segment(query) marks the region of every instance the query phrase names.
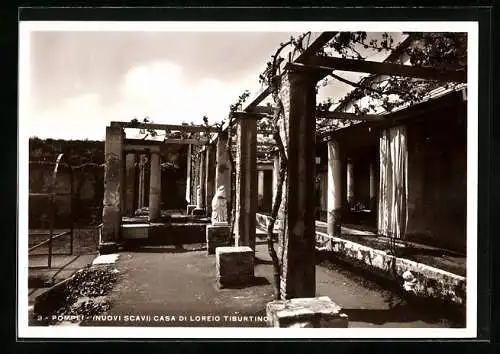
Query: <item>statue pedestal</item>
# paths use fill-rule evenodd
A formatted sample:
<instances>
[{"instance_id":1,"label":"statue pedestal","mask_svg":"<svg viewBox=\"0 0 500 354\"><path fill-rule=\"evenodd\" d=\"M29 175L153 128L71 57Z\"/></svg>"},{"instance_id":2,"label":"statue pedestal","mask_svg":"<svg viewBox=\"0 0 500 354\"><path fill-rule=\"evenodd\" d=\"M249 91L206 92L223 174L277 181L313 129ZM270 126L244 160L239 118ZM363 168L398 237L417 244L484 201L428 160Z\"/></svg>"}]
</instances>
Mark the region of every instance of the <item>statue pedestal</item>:
<instances>
[{"instance_id":1,"label":"statue pedestal","mask_svg":"<svg viewBox=\"0 0 500 354\"><path fill-rule=\"evenodd\" d=\"M206 212L205 209L204 209L197 207L192 210L191 215L196 216L206 216Z\"/></svg>"},{"instance_id":2,"label":"statue pedestal","mask_svg":"<svg viewBox=\"0 0 500 354\"><path fill-rule=\"evenodd\" d=\"M228 223L215 223L211 225L207 225L206 229L206 233L207 253L210 255L215 254L216 247L221 247L230 246L231 242L230 227Z\"/></svg>"}]
</instances>

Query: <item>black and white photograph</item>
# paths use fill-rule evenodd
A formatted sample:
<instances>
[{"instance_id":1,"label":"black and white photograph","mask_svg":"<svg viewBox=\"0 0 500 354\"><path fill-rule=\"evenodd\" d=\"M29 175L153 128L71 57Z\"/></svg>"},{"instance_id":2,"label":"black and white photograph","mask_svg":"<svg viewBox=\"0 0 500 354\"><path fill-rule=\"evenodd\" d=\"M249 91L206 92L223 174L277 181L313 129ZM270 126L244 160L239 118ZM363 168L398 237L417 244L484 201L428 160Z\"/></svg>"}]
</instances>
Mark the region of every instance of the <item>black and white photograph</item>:
<instances>
[{"instance_id":1,"label":"black and white photograph","mask_svg":"<svg viewBox=\"0 0 500 354\"><path fill-rule=\"evenodd\" d=\"M320 338L474 338L477 333L477 271L478 23L474 22L177 22L19 21L19 130L18 331L21 338L243 338L247 337Z\"/></svg>"}]
</instances>

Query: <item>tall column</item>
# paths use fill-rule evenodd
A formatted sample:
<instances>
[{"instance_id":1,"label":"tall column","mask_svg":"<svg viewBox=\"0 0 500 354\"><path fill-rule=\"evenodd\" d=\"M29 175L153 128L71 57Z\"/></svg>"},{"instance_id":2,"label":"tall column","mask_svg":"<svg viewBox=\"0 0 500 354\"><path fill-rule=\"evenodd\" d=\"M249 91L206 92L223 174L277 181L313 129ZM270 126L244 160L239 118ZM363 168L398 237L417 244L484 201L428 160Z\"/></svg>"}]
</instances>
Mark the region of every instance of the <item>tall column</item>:
<instances>
[{"instance_id":1,"label":"tall column","mask_svg":"<svg viewBox=\"0 0 500 354\"><path fill-rule=\"evenodd\" d=\"M144 201L145 199L145 175L146 159L147 159L146 155L142 154L141 154L139 158L139 169L138 190L138 203L137 208L140 209L144 207L145 205Z\"/></svg>"},{"instance_id":2,"label":"tall column","mask_svg":"<svg viewBox=\"0 0 500 354\"><path fill-rule=\"evenodd\" d=\"M116 252L117 247L116 242L120 239L122 206L122 190L124 182L124 170L123 151L124 133L121 127L114 126L106 127L105 156L104 189L103 208L103 215L102 219L103 223L102 234L99 250L101 254Z\"/></svg>"},{"instance_id":3,"label":"tall column","mask_svg":"<svg viewBox=\"0 0 500 354\"><path fill-rule=\"evenodd\" d=\"M236 219L235 221L237 225L235 238L237 246L247 246L255 250L256 222L257 192L256 154L257 134L257 126L256 121L259 116L251 113L240 113L237 117L238 119L237 139L236 178Z\"/></svg>"},{"instance_id":4,"label":"tall column","mask_svg":"<svg viewBox=\"0 0 500 354\"><path fill-rule=\"evenodd\" d=\"M262 211L264 200L264 170L258 170L258 179L257 177L258 183L257 181L258 189L258 208Z\"/></svg>"},{"instance_id":5,"label":"tall column","mask_svg":"<svg viewBox=\"0 0 500 354\"><path fill-rule=\"evenodd\" d=\"M316 242L315 225L315 126L316 100L316 83L328 72L288 63L286 72L282 77L280 93L284 108L284 119L280 133L285 144L288 161L287 166L286 203L287 210L284 214L284 231L283 268L281 276L281 298L286 299L291 298L314 297L316 290L315 267L315 246Z\"/></svg>"},{"instance_id":6,"label":"tall column","mask_svg":"<svg viewBox=\"0 0 500 354\"><path fill-rule=\"evenodd\" d=\"M201 207L201 209L206 210L205 190L206 176L206 150L205 148L200 151L199 166L199 184L201 196L200 197L200 201L198 207Z\"/></svg>"},{"instance_id":7,"label":"tall column","mask_svg":"<svg viewBox=\"0 0 500 354\"><path fill-rule=\"evenodd\" d=\"M129 216L133 215L135 210L134 199L136 185L135 181L136 175L136 153L130 153L126 155L125 167L126 165L126 175L125 198L125 214Z\"/></svg>"},{"instance_id":8,"label":"tall column","mask_svg":"<svg viewBox=\"0 0 500 354\"><path fill-rule=\"evenodd\" d=\"M327 225L328 235L340 235L341 229L342 187L342 172L340 155L339 144L337 141L332 140L327 142L328 156L328 175L327 198L328 211L327 220Z\"/></svg>"},{"instance_id":9,"label":"tall column","mask_svg":"<svg viewBox=\"0 0 500 354\"><path fill-rule=\"evenodd\" d=\"M186 172L186 188L185 199L187 203L187 204L191 204L191 162L192 146L193 145L189 144L187 150Z\"/></svg>"},{"instance_id":10,"label":"tall column","mask_svg":"<svg viewBox=\"0 0 500 354\"><path fill-rule=\"evenodd\" d=\"M376 206L376 182L375 171L375 167L373 162L370 162L369 171L369 185L370 203L369 207L372 212L375 210Z\"/></svg>"},{"instance_id":11,"label":"tall column","mask_svg":"<svg viewBox=\"0 0 500 354\"><path fill-rule=\"evenodd\" d=\"M212 208L211 203L214 195L215 173L215 167L216 159L214 146L210 145L206 145L206 157L205 166L206 170L205 175L205 195L206 211L208 216L211 216Z\"/></svg>"},{"instance_id":12,"label":"tall column","mask_svg":"<svg viewBox=\"0 0 500 354\"><path fill-rule=\"evenodd\" d=\"M160 218L161 214L161 177L160 154L157 152L151 152L150 175L149 203L149 221L156 221Z\"/></svg>"},{"instance_id":13,"label":"tall column","mask_svg":"<svg viewBox=\"0 0 500 354\"><path fill-rule=\"evenodd\" d=\"M217 190L223 185L225 193L227 202L227 210L230 210L231 202L231 166L229 158L229 154L227 150L227 140L228 138L227 131L223 131L225 132L220 133L217 140L216 151L216 161L215 184L215 190Z\"/></svg>"},{"instance_id":14,"label":"tall column","mask_svg":"<svg viewBox=\"0 0 500 354\"><path fill-rule=\"evenodd\" d=\"M354 194L354 166L352 161L348 161L347 164L347 186L346 190L347 194L347 201L348 207L349 209L353 207L354 207L354 201L355 203Z\"/></svg>"}]
</instances>

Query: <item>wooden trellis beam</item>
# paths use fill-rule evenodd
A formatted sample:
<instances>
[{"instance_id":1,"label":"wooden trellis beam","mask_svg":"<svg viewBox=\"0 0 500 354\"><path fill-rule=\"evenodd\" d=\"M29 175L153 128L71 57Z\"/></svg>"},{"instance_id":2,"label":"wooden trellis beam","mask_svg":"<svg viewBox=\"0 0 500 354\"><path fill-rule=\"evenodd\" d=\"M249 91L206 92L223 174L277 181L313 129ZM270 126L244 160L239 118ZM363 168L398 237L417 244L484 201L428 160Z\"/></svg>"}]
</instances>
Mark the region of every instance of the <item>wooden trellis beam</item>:
<instances>
[{"instance_id":1,"label":"wooden trellis beam","mask_svg":"<svg viewBox=\"0 0 500 354\"><path fill-rule=\"evenodd\" d=\"M146 129L157 130L173 131L192 132L194 133L199 132L209 132L214 133L219 130L215 127L208 127L200 125L176 125L164 124L152 123L130 122L121 122L113 121L110 126L118 126L124 128Z\"/></svg>"},{"instance_id":2,"label":"wooden trellis beam","mask_svg":"<svg viewBox=\"0 0 500 354\"><path fill-rule=\"evenodd\" d=\"M358 115L354 113L339 112L329 111L317 111L316 118L324 119L347 120L363 121L376 122L382 121L385 117L383 115L367 114Z\"/></svg>"},{"instance_id":3,"label":"wooden trellis beam","mask_svg":"<svg viewBox=\"0 0 500 354\"><path fill-rule=\"evenodd\" d=\"M413 66L391 63L360 60L313 55L304 60L304 64L315 66L334 71L335 70L375 74L379 75L398 76L417 78L431 80L436 80L446 82L456 82L463 83L467 82L467 70L443 70L435 68Z\"/></svg>"}]
</instances>

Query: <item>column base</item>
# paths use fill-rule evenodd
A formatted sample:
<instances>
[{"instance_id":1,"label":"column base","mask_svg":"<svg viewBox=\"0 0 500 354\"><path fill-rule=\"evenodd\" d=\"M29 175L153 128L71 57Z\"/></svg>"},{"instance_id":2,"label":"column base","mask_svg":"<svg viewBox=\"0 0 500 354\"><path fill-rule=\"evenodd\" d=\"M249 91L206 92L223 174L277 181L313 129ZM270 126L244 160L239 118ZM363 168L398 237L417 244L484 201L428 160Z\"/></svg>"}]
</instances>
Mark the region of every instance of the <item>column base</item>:
<instances>
[{"instance_id":1,"label":"column base","mask_svg":"<svg viewBox=\"0 0 500 354\"><path fill-rule=\"evenodd\" d=\"M230 233L230 227L227 223L223 225L207 225L206 230L207 253L210 255L215 254L216 248L221 247L225 247L229 246L231 242Z\"/></svg>"},{"instance_id":2,"label":"column base","mask_svg":"<svg viewBox=\"0 0 500 354\"><path fill-rule=\"evenodd\" d=\"M254 271L254 251L249 247L216 247L216 272L217 284L219 288L238 287L245 286L253 284L255 280Z\"/></svg>"},{"instance_id":3,"label":"column base","mask_svg":"<svg viewBox=\"0 0 500 354\"><path fill-rule=\"evenodd\" d=\"M280 300L269 302L266 307L266 315L269 327L298 328L348 328L348 316L342 312L342 308L333 302L329 297L324 296L313 298L296 298L288 300Z\"/></svg>"},{"instance_id":4,"label":"column base","mask_svg":"<svg viewBox=\"0 0 500 354\"><path fill-rule=\"evenodd\" d=\"M193 210L198 206L196 205L187 205L186 212L187 210L187 215L192 215Z\"/></svg>"},{"instance_id":5,"label":"column base","mask_svg":"<svg viewBox=\"0 0 500 354\"><path fill-rule=\"evenodd\" d=\"M118 244L115 242L103 242L99 244L98 250L100 255L116 253L118 250Z\"/></svg>"},{"instance_id":6,"label":"column base","mask_svg":"<svg viewBox=\"0 0 500 354\"><path fill-rule=\"evenodd\" d=\"M195 216L205 216L206 214L206 213L205 209L200 208L196 208L192 210L192 215Z\"/></svg>"}]
</instances>

